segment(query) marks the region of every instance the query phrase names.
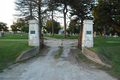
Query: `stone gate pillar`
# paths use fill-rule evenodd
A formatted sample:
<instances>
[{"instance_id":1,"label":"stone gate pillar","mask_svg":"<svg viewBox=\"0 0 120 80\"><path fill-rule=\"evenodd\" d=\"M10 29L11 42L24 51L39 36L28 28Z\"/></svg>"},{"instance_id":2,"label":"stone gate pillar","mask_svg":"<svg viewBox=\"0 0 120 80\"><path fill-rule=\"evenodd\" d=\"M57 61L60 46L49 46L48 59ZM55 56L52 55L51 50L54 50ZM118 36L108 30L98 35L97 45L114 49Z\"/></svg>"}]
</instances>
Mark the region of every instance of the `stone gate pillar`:
<instances>
[{"instance_id":1,"label":"stone gate pillar","mask_svg":"<svg viewBox=\"0 0 120 80\"><path fill-rule=\"evenodd\" d=\"M93 20L84 20L83 33L82 43L82 47L93 47Z\"/></svg>"},{"instance_id":2,"label":"stone gate pillar","mask_svg":"<svg viewBox=\"0 0 120 80\"><path fill-rule=\"evenodd\" d=\"M29 20L29 46L39 46L39 30L38 21L36 20Z\"/></svg>"}]
</instances>

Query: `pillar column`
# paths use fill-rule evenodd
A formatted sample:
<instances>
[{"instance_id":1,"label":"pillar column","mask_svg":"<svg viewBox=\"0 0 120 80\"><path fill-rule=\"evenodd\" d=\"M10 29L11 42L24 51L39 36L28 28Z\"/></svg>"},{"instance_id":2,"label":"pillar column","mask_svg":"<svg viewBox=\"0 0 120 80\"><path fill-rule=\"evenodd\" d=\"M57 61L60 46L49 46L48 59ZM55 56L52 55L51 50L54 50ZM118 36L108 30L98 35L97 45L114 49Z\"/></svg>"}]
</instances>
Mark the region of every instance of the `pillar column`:
<instances>
[{"instance_id":1,"label":"pillar column","mask_svg":"<svg viewBox=\"0 0 120 80\"><path fill-rule=\"evenodd\" d=\"M39 46L39 28L38 21L36 20L29 20L29 46Z\"/></svg>"},{"instance_id":2,"label":"pillar column","mask_svg":"<svg viewBox=\"0 0 120 80\"><path fill-rule=\"evenodd\" d=\"M84 20L83 31L82 45L82 47L93 47L93 20Z\"/></svg>"}]
</instances>

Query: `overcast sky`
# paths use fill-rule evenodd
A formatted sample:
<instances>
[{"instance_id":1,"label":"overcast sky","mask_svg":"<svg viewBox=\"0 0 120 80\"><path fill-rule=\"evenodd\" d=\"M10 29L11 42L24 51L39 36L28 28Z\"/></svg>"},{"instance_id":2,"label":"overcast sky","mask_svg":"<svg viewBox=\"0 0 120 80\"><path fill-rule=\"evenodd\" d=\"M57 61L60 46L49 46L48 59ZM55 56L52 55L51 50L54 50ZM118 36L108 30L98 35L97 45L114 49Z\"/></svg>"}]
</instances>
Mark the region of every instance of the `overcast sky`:
<instances>
[{"instance_id":1,"label":"overcast sky","mask_svg":"<svg viewBox=\"0 0 120 80\"><path fill-rule=\"evenodd\" d=\"M0 22L8 23L7 24L7 25L9 28L11 24L12 26L13 21L15 21L15 17L13 16L15 13L15 9L14 11L15 6L14 1L16 0L0 0ZM56 20L61 23L62 27L63 25L64 20L60 18ZM70 22L69 21L68 18L66 23ZM63 15L63 14L62 13L62 15Z\"/></svg>"},{"instance_id":2,"label":"overcast sky","mask_svg":"<svg viewBox=\"0 0 120 80\"><path fill-rule=\"evenodd\" d=\"M15 11L14 10L14 1L16 0L0 0L0 22L3 22L9 24L6 26L10 27L10 26L14 20L14 19L13 15Z\"/></svg>"}]
</instances>

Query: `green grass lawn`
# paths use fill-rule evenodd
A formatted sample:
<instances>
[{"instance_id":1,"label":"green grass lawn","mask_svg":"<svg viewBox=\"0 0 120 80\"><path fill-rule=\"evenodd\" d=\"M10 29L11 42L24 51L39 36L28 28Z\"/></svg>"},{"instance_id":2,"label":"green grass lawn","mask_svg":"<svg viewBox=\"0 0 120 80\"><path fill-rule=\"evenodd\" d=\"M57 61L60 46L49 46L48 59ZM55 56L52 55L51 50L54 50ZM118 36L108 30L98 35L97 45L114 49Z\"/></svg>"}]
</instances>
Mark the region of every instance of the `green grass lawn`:
<instances>
[{"instance_id":1,"label":"green grass lawn","mask_svg":"<svg viewBox=\"0 0 120 80\"><path fill-rule=\"evenodd\" d=\"M96 41L120 41L120 37L118 38L110 37L106 37L106 39L102 39L105 37L103 36L98 36L93 38L95 42ZM63 39L65 37L62 35L56 35L54 36L44 35L44 37L51 37L52 38ZM78 39L78 36L80 35L76 35L68 36L66 34L66 38L69 39Z\"/></svg>"},{"instance_id":2,"label":"green grass lawn","mask_svg":"<svg viewBox=\"0 0 120 80\"><path fill-rule=\"evenodd\" d=\"M0 37L0 39L28 39L28 34L23 34L23 36L20 36L20 34L6 34L5 37Z\"/></svg>"},{"instance_id":3,"label":"green grass lawn","mask_svg":"<svg viewBox=\"0 0 120 80\"><path fill-rule=\"evenodd\" d=\"M53 38L62 39L64 38L64 35L56 35L54 36L44 35L44 37L49 37ZM69 39L78 39L78 35L67 36L66 34L66 38Z\"/></svg>"},{"instance_id":4,"label":"green grass lawn","mask_svg":"<svg viewBox=\"0 0 120 80\"><path fill-rule=\"evenodd\" d=\"M6 34L5 37L0 37L0 39L28 39L28 34L23 34L23 36L20 36L20 34ZM98 36L94 38L94 41L120 41L120 36L119 38L109 37L105 38L107 39L103 39L103 36ZM56 35L54 36L44 35L44 37L48 37L60 39L63 39L65 37L62 35ZM78 39L78 35L67 36L66 34L66 38L69 39Z\"/></svg>"},{"instance_id":5,"label":"green grass lawn","mask_svg":"<svg viewBox=\"0 0 120 80\"><path fill-rule=\"evenodd\" d=\"M94 47L89 49L91 49L91 50L99 54L106 63L112 66L112 68L108 68L105 70L109 71L109 74L110 72L113 76L120 77L120 43L114 43L100 42L94 42Z\"/></svg>"},{"instance_id":6,"label":"green grass lawn","mask_svg":"<svg viewBox=\"0 0 120 80\"><path fill-rule=\"evenodd\" d=\"M15 59L23 52L26 50L33 48L33 45L32 47L28 46L28 41L0 41L0 72L5 68L9 66L10 64L14 63Z\"/></svg>"},{"instance_id":7,"label":"green grass lawn","mask_svg":"<svg viewBox=\"0 0 120 80\"><path fill-rule=\"evenodd\" d=\"M120 41L120 37L118 38L110 37L106 37L106 39L102 39L105 37L101 36L96 36L98 37L94 37L94 41Z\"/></svg>"}]
</instances>

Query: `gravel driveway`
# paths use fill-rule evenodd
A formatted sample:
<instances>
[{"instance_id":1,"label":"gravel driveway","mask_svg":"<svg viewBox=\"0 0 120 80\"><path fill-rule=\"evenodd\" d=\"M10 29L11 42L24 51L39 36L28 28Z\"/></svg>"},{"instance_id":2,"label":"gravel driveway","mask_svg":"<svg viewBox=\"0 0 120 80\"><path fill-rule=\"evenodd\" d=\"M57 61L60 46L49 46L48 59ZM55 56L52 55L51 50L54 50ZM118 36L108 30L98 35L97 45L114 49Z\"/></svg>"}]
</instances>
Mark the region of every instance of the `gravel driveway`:
<instances>
[{"instance_id":1,"label":"gravel driveway","mask_svg":"<svg viewBox=\"0 0 120 80\"><path fill-rule=\"evenodd\" d=\"M99 70L92 66L91 65L87 66L87 64L82 62L77 63L75 57L74 58L71 54L71 49L74 49L75 51L77 44L77 39L62 39L46 38L44 42L48 47L44 48L40 53L41 56L35 57L26 61L22 63L17 63L4 70L4 72L0 73L0 80L118 80L108 75L106 72ZM54 60L54 55L59 53L59 46L63 46L63 52L61 56L61 58L55 59Z\"/></svg>"}]
</instances>

